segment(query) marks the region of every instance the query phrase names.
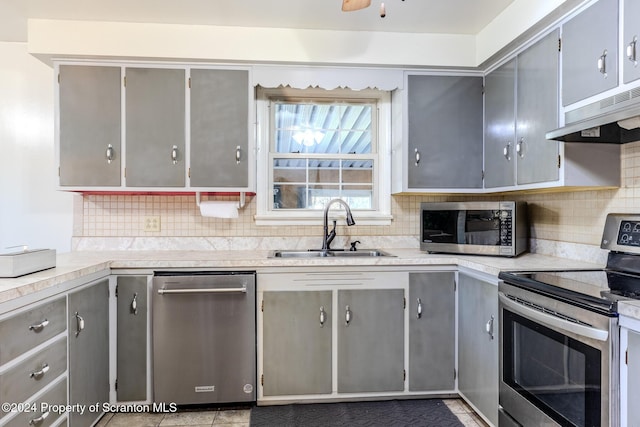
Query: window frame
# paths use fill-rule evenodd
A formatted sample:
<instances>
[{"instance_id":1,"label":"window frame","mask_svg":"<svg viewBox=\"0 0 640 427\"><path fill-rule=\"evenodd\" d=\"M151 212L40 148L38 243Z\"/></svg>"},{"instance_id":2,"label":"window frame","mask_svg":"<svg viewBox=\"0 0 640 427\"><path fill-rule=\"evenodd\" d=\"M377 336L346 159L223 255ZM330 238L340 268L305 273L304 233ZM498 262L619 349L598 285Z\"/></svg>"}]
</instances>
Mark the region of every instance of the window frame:
<instances>
[{"instance_id":1,"label":"window frame","mask_svg":"<svg viewBox=\"0 0 640 427\"><path fill-rule=\"evenodd\" d=\"M366 160L373 159L372 202L374 209L365 210L353 209L353 215L358 225L390 225L392 218L390 209L391 199L391 92L371 89L359 90L341 89L327 90L315 88L301 89L283 88L263 88L258 86L256 90L257 148L257 178L256 211L255 220L257 225L318 225L322 224L323 210L314 209L273 209L273 158L291 157L292 154L272 152L272 137L274 133L274 115L271 111L272 104L277 101L327 102L332 101L374 102L372 114L372 149L377 146L377 154L366 155ZM344 159L344 154L320 154L300 153L296 158L330 158Z\"/></svg>"}]
</instances>

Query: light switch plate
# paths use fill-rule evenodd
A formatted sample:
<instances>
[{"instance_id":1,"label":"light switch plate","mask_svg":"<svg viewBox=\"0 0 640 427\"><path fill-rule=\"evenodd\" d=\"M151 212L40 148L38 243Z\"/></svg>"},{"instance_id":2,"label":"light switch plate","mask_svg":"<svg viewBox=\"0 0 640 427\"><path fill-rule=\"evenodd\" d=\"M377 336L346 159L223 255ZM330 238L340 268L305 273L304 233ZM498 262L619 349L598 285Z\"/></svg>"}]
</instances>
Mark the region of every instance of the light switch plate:
<instances>
[{"instance_id":1,"label":"light switch plate","mask_svg":"<svg viewBox=\"0 0 640 427\"><path fill-rule=\"evenodd\" d=\"M147 232L159 232L161 229L161 220L160 216L146 216L144 220L144 231Z\"/></svg>"}]
</instances>

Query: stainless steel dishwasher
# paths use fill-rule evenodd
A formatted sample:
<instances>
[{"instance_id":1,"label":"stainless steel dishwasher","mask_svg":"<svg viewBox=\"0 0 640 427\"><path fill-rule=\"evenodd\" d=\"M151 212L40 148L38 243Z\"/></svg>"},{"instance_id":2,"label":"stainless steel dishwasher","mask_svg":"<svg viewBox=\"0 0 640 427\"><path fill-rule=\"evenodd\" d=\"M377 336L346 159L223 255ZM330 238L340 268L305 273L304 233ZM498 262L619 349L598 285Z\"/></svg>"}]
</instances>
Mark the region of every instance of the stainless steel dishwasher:
<instances>
[{"instance_id":1,"label":"stainless steel dishwasher","mask_svg":"<svg viewBox=\"0 0 640 427\"><path fill-rule=\"evenodd\" d=\"M152 299L153 379L154 403L196 404L256 401L256 337L255 272L173 272L163 271L154 273Z\"/></svg>"}]
</instances>

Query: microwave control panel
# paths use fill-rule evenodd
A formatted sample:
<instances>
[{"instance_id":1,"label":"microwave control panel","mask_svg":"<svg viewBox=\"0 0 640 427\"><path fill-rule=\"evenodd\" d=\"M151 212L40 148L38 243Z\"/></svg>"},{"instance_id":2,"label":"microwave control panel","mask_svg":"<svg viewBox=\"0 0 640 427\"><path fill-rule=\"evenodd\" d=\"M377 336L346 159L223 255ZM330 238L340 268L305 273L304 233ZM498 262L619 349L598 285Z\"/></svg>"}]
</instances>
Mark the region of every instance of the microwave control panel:
<instances>
[{"instance_id":1,"label":"microwave control panel","mask_svg":"<svg viewBox=\"0 0 640 427\"><path fill-rule=\"evenodd\" d=\"M513 210L500 210L500 246L512 246L512 238Z\"/></svg>"}]
</instances>

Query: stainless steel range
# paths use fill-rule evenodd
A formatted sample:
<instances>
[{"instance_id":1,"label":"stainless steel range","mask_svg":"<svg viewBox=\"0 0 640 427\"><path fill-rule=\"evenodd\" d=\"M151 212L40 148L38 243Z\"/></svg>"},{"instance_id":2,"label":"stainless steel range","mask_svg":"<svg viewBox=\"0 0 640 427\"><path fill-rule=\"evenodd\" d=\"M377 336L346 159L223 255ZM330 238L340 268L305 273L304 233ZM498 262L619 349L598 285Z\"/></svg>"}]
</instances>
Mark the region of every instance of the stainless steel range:
<instances>
[{"instance_id":1,"label":"stainless steel range","mask_svg":"<svg viewBox=\"0 0 640 427\"><path fill-rule=\"evenodd\" d=\"M499 297L500 317L500 383L499 396L500 426L619 426L619 339L617 302L626 299L640 299L640 214L609 214L606 221L601 247L609 251L606 269L591 270L519 272L500 273Z\"/></svg>"}]
</instances>

